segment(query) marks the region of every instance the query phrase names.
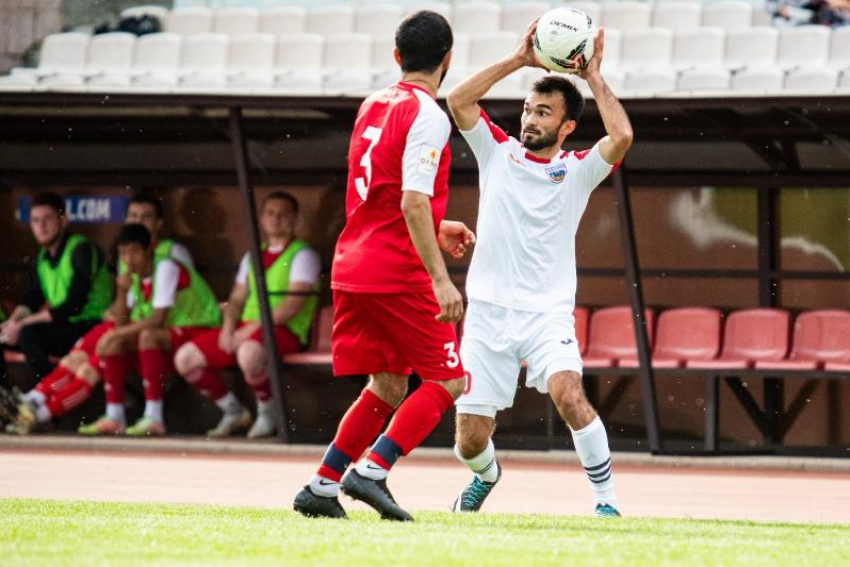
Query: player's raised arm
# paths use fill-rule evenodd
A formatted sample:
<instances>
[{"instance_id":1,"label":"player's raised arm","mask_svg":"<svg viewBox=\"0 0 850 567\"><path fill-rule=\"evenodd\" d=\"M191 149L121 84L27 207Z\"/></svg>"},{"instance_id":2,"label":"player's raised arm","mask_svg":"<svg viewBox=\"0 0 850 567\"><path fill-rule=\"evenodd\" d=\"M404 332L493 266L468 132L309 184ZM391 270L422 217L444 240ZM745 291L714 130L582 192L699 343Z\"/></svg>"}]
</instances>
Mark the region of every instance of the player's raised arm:
<instances>
[{"instance_id":1,"label":"player's raised arm","mask_svg":"<svg viewBox=\"0 0 850 567\"><path fill-rule=\"evenodd\" d=\"M625 110L619 101L609 88L600 71L600 67L603 56L604 40L604 29L600 29L595 40L594 54L585 68L578 72L579 76L587 82L593 94L607 134L599 143L599 150L602 157L608 164L614 164L622 160L631 146L633 139L633 130Z\"/></svg>"},{"instance_id":2,"label":"player's raised arm","mask_svg":"<svg viewBox=\"0 0 850 567\"><path fill-rule=\"evenodd\" d=\"M537 23L536 19L530 26L514 52L501 60L475 73L453 88L447 96L448 107L458 127L462 130L471 130L478 121L480 113L478 102L495 84L517 70L523 67L543 67L533 53L532 43Z\"/></svg>"}]
</instances>

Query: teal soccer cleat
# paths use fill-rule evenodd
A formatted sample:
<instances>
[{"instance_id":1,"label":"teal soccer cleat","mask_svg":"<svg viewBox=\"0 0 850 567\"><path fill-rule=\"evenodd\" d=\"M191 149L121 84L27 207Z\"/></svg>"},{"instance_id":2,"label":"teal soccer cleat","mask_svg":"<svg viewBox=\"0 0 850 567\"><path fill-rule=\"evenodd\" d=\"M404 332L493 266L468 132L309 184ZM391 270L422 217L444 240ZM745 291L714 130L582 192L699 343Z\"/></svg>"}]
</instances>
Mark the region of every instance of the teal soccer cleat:
<instances>
[{"instance_id":1,"label":"teal soccer cleat","mask_svg":"<svg viewBox=\"0 0 850 567\"><path fill-rule=\"evenodd\" d=\"M501 478L502 472L501 466L497 462L498 472L496 480L492 482L486 482L481 480L477 475L473 477L472 481L458 496L452 508L453 512L475 512L479 511L488 495Z\"/></svg>"},{"instance_id":2,"label":"teal soccer cleat","mask_svg":"<svg viewBox=\"0 0 850 567\"><path fill-rule=\"evenodd\" d=\"M621 517L620 512L614 507L608 504L598 504L595 509L595 513L597 517Z\"/></svg>"}]
</instances>

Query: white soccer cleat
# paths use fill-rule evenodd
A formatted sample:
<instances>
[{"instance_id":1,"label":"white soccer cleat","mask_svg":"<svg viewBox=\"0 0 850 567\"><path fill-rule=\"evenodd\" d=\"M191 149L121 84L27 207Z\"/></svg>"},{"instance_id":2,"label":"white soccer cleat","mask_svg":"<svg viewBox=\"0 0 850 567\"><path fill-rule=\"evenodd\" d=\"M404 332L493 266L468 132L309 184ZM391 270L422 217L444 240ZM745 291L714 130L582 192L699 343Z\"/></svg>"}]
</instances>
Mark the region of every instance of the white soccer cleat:
<instances>
[{"instance_id":1,"label":"white soccer cleat","mask_svg":"<svg viewBox=\"0 0 850 567\"><path fill-rule=\"evenodd\" d=\"M276 433L276 414L271 411L260 411L253 425L246 436L251 439L274 436Z\"/></svg>"},{"instance_id":2,"label":"white soccer cleat","mask_svg":"<svg viewBox=\"0 0 850 567\"><path fill-rule=\"evenodd\" d=\"M251 424L251 415L248 409L242 407L239 412L231 413L224 413L221 418L217 426L207 432L207 437L212 438L221 438L230 436L239 431L248 428Z\"/></svg>"}]
</instances>

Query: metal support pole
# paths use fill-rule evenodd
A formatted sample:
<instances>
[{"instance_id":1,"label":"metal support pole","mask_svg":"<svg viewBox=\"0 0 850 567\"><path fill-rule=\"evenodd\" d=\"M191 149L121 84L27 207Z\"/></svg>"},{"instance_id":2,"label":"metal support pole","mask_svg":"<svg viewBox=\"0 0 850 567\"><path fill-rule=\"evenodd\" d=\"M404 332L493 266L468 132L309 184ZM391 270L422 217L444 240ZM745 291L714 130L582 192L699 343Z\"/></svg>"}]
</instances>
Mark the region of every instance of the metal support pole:
<instances>
[{"instance_id":1,"label":"metal support pole","mask_svg":"<svg viewBox=\"0 0 850 567\"><path fill-rule=\"evenodd\" d=\"M720 409L719 405L720 395L720 378L715 375L706 376L705 422L705 432L704 447L707 452L716 452L719 448L719 415Z\"/></svg>"},{"instance_id":2,"label":"metal support pole","mask_svg":"<svg viewBox=\"0 0 850 567\"><path fill-rule=\"evenodd\" d=\"M267 361L269 377L271 383L274 402L279 411L280 418L277 425L279 441L289 443L289 412L287 398L280 379L279 370L279 362L280 358L274 338L274 328L265 277L265 271L262 259L261 242L253 188L250 178L246 146L243 134L240 107L231 107L230 112L230 129L240 191L246 216L249 239L249 249L256 282L264 344L268 359Z\"/></svg>"},{"instance_id":3,"label":"metal support pole","mask_svg":"<svg viewBox=\"0 0 850 567\"><path fill-rule=\"evenodd\" d=\"M650 348L647 333L638 258L634 235L634 228L627 184L624 167L620 166L613 174L613 182L617 197L627 284L632 306L636 341L640 366L639 371L649 449L653 454L662 451L654 379L651 364Z\"/></svg>"},{"instance_id":4,"label":"metal support pole","mask_svg":"<svg viewBox=\"0 0 850 567\"><path fill-rule=\"evenodd\" d=\"M759 293L760 307L776 307L778 303L777 298L777 289L778 283L774 275L779 266L778 255L776 201L779 190L772 188L758 189L757 206ZM769 424L769 434L765 436L766 444L774 446L782 443L782 426L784 419L784 381L780 378L765 378L764 383L763 399L765 415Z\"/></svg>"}]
</instances>

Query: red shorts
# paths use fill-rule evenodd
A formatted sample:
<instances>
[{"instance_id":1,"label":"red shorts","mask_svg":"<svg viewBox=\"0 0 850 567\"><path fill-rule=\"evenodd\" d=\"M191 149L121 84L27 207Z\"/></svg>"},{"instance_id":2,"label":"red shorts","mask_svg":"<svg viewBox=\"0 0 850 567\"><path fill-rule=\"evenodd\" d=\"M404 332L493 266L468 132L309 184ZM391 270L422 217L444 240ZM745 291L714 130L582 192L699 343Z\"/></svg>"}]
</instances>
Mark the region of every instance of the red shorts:
<instances>
[{"instance_id":1,"label":"red shorts","mask_svg":"<svg viewBox=\"0 0 850 567\"><path fill-rule=\"evenodd\" d=\"M226 353L217 346L221 329L207 329L206 332L195 337L191 341L203 354L207 362L207 366L212 369L223 369L231 367L237 364L236 352ZM299 339L289 329L283 326L275 326L274 331L279 356L299 352L303 349ZM247 340L263 343L262 327L259 327ZM239 328L243 327L248 323L241 323Z\"/></svg>"},{"instance_id":2,"label":"red shorts","mask_svg":"<svg viewBox=\"0 0 850 567\"><path fill-rule=\"evenodd\" d=\"M108 321L99 324L92 328L75 343L70 351L81 350L90 356L94 356L97 343L101 338L102 336L115 327L114 322Z\"/></svg>"},{"instance_id":3,"label":"red shorts","mask_svg":"<svg viewBox=\"0 0 850 567\"><path fill-rule=\"evenodd\" d=\"M459 357L458 343L454 325L435 321L441 309L432 294L415 293L382 294L354 293L334 290L334 322L332 334L333 369L335 376L378 373L409 374L414 371L424 380L445 381L464 377L464 370Z\"/></svg>"},{"instance_id":4,"label":"red shorts","mask_svg":"<svg viewBox=\"0 0 850 567\"><path fill-rule=\"evenodd\" d=\"M213 331L217 332L217 329L206 327L170 327L169 330L172 353L175 352L183 345L203 335Z\"/></svg>"}]
</instances>

